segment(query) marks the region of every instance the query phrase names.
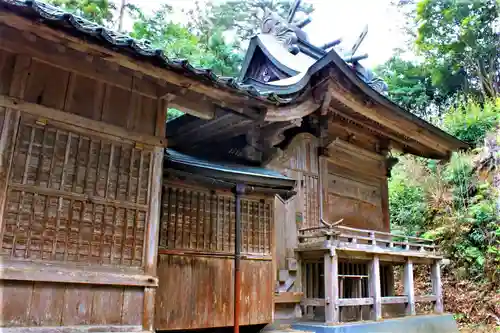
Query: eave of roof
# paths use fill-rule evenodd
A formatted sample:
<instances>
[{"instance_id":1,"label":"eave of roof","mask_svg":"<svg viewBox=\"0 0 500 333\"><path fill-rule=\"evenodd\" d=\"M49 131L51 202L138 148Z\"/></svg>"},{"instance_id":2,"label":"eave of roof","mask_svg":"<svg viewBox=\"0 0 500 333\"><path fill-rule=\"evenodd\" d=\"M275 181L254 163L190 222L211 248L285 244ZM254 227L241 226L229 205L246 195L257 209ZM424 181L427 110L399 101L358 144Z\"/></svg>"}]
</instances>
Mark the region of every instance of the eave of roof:
<instances>
[{"instance_id":1,"label":"eave of roof","mask_svg":"<svg viewBox=\"0 0 500 333\"><path fill-rule=\"evenodd\" d=\"M330 52L330 58L334 65L353 83L365 94L379 104L395 113L420 126L421 126L433 134L445 141L450 145L451 150L465 149L469 147L469 145L442 130L410 112L402 108L384 96L374 90L355 73L340 57L336 52Z\"/></svg>"},{"instance_id":2,"label":"eave of roof","mask_svg":"<svg viewBox=\"0 0 500 333\"><path fill-rule=\"evenodd\" d=\"M155 66L176 72L212 86L216 89L222 89L238 95L244 95L270 104L270 108L283 107L276 119L283 120L281 115L298 103L302 92L306 89L312 76L329 65L334 65L365 94L379 104L393 112L421 126L446 142L450 149L454 150L468 147L468 145L400 107L375 91L355 73L339 55L333 50L326 53L308 69L306 73L292 83L285 85L259 82L254 80L249 84L241 84L236 79L218 76L209 69L202 69L194 67L187 60L169 59L162 50L153 48L150 44L144 41L139 41L64 11L58 8L36 0L0 0L0 10L8 10L15 14L47 25L52 28L60 29L71 35L103 45L108 48L148 62ZM320 54L322 50L300 39L299 45L315 54ZM308 114L314 111L315 103L302 102Z\"/></svg>"},{"instance_id":3,"label":"eave of roof","mask_svg":"<svg viewBox=\"0 0 500 333\"><path fill-rule=\"evenodd\" d=\"M179 73L187 77L191 77L199 81L213 86L218 89L224 89L242 95L257 99L274 105L292 104L298 102L293 98L280 98L275 92L259 92L253 85L239 83L236 78L219 76L210 69L194 67L189 61L182 59L171 59L167 57L163 50L154 48L147 41L135 39L102 26L38 0L0 0L0 10L10 11L17 15L27 18L33 21L40 22L52 28L58 29L83 40L100 44L110 49L150 63L155 66Z\"/></svg>"},{"instance_id":4,"label":"eave of roof","mask_svg":"<svg viewBox=\"0 0 500 333\"><path fill-rule=\"evenodd\" d=\"M188 172L210 178L236 183L242 183L250 185L260 186L279 189L292 190L295 185L295 180L282 175L275 171L269 169L226 162L210 161L178 152L172 149L165 149L165 165L167 169L171 169Z\"/></svg>"}]
</instances>

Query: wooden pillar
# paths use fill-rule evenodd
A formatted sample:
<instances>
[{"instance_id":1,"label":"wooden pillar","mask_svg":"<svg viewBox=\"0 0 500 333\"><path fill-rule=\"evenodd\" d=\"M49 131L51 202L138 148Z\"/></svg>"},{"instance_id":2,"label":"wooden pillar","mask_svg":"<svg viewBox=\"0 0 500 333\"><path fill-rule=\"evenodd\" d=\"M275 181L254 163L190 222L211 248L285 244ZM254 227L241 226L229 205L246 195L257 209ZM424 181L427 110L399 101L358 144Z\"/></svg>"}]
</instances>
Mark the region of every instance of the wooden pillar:
<instances>
[{"instance_id":1,"label":"wooden pillar","mask_svg":"<svg viewBox=\"0 0 500 333\"><path fill-rule=\"evenodd\" d=\"M380 260L378 255L375 255L370 263L369 286L370 284L370 295L373 299L373 320L380 320L382 317L381 291L380 266Z\"/></svg>"},{"instance_id":2,"label":"wooden pillar","mask_svg":"<svg viewBox=\"0 0 500 333\"><path fill-rule=\"evenodd\" d=\"M395 292L394 287L395 289L394 272L394 267L391 263L391 265L387 266L386 274L387 292L387 296L395 296Z\"/></svg>"},{"instance_id":3,"label":"wooden pillar","mask_svg":"<svg viewBox=\"0 0 500 333\"><path fill-rule=\"evenodd\" d=\"M145 260L145 273L152 276L156 276L157 272L157 263L160 216L160 209L162 182L164 147L155 147L154 152L152 169L151 190L151 195L149 205L149 212L148 217ZM143 330L152 332L154 328L155 297L156 291L156 287L146 287L144 296Z\"/></svg>"},{"instance_id":4,"label":"wooden pillar","mask_svg":"<svg viewBox=\"0 0 500 333\"><path fill-rule=\"evenodd\" d=\"M12 169L14 148L16 142L21 116L20 111L6 108L4 112L4 117L0 135L0 248L2 248L4 227L4 213L7 195L8 183ZM29 77L31 68L31 59L29 56L20 54L16 56L13 71L13 76L10 83L9 96L15 97L20 99L24 98L26 83Z\"/></svg>"},{"instance_id":5,"label":"wooden pillar","mask_svg":"<svg viewBox=\"0 0 500 333\"><path fill-rule=\"evenodd\" d=\"M436 296L436 300L434 308L435 313L444 313L443 302L442 292L441 275L440 262L441 261L437 260L435 261L434 261L431 267L431 278L433 294L434 295Z\"/></svg>"},{"instance_id":6,"label":"wooden pillar","mask_svg":"<svg viewBox=\"0 0 500 333\"><path fill-rule=\"evenodd\" d=\"M405 264L404 273L404 290L405 294L408 298L408 301L406 309L406 315L416 315L415 300L414 288L413 267L413 263L411 258L408 258Z\"/></svg>"},{"instance_id":7,"label":"wooden pillar","mask_svg":"<svg viewBox=\"0 0 500 333\"><path fill-rule=\"evenodd\" d=\"M325 319L326 323L330 324L339 323L339 310L338 301L339 297L338 282L338 258L334 249L324 255L324 272L325 294Z\"/></svg>"}]
</instances>

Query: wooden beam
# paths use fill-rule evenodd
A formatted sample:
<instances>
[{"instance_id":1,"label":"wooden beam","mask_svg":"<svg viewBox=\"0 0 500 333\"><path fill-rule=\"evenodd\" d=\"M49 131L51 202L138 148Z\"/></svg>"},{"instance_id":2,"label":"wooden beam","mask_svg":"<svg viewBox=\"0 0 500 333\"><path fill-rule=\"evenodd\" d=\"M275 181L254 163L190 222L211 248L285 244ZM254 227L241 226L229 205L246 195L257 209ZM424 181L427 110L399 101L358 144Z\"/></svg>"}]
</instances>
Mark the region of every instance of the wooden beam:
<instances>
[{"instance_id":1,"label":"wooden beam","mask_svg":"<svg viewBox=\"0 0 500 333\"><path fill-rule=\"evenodd\" d=\"M151 98L157 98L156 92L152 89L134 85L133 82L133 72L125 73L110 67L108 63L96 57L63 46L56 41L45 40L42 38L29 39L29 34L20 32L8 26L0 26L0 49L6 50L13 53L22 54L32 57L38 62L44 63L54 67L69 71L97 81L103 83L145 96ZM150 87L158 84L158 82L148 82ZM0 23L2 20L2 13L0 13ZM62 47L65 51L61 52Z\"/></svg>"},{"instance_id":2,"label":"wooden beam","mask_svg":"<svg viewBox=\"0 0 500 333\"><path fill-rule=\"evenodd\" d=\"M416 151L422 152L426 147L416 141L408 142L404 138L394 135L383 130L370 125L363 121L355 118L349 115L345 112L332 107L331 112L337 115L337 117L343 118L348 121L368 130L381 136L390 139L393 144L398 150L402 150L405 146L413 148ZM352 131L358 135L359 135L359 130L357 134L350 126L347 130Z\"/></svg>"},{"instance_id":3,"label":"wooden beam","mask_svg":"<svg viewBox=\"0 0 500 333\"><path fill-rule=\"evenodd\" d=\"M370 272L369 283L370 295L373 300L373 319L378 320L382 319L381 290L380 267L380 261L379 256L375 255L370 262Z\"/></svg>"},{"instance_id":4,"label":"wooden beam","mask_svg":"<svg viewBox=\"0 0 500 333\"><path fill-rule=\"evenodd\" d=\"M404 296L393 296L389 297L382 297L381 300L381 304L404 304L408 302L408 297Z\"/></svg>"},{"instance_id":5,"label":"wooden beam","mask_svg":"<svg viewBox=\"0 0 500 333\"><path fill-rule=\"evenodd\" d=\"M203 100L203 96L199 95L197 99L192 96L177 96L169 102L169 108L175 108L183 112L197 117L203 119L207 120L215 118L216 109L216 105L207 100Z\"/></svg>"},{"instance_id":6,"label":"wooden beam","mask_svg":"<svg viewBox=\"0 0 500 333\"><path fill-rule=\"evenodd\" d=\"M437 298L435 295L424 295L422 296L415 296L415 303L425 303L436 302Z\"/></svg>"},{"instance_id":7,"label":"wooden beam","mask_svg":"<svg viewBox=\"0 0 500 333\"><path fill-rule=\"evenodd\" d=\"M372 106L368 106L361 102L357 97L353 96L353 93L344 87L338 82L338 78L332 78L332 82L330 91L334 99L347 106L354 111L398 133L403 133L410 138L425 145L429 148L434 150L443 156L447 155L448 150L442 144L438 142L438 138L434 137L430 137L426 135L426 129L411 121L397 115L392 114L392 111L378 105Z\"/></svg>"},{"instance_id":8,"label":"wooden beam","mask_svg":"<svg viewBox=\"0 0 500 333\"><path fill-rule=\"evenodd\" d=\"M41 105L27 102L20 99L3 95L0 95L0 107L4 107L9 109L16 110L40 117L46 118L55 123L62 123L71 128L81 131L81 128L98 132L104 136L111 136L118 137L126 141L134 141L157 146L166 146L167 142L167 138L151 136L130 131L124 128L94 120Z\"/></svg>"},{"instance_id":9,"label":"wooden beam","mask_svg":"<svg viewBox=\"0 0 500 333\"><path fill-rule=\"evenodd\" d=\"M303 293L301 292L283 292L274 295L274 303L300 303L303 297Z\"/></svg>"},{"instance_id":10,"label":"wooden beam","mask_svg":"<svg viewBox=\"0 0 500 333\"><path fill-rule=\"evenodd\" d=\"M156 287L158 284L158 279L154 276L143 273L137 270L126 270L117 268L97 267L87 267L62 263L54 264L32 261L4 260L0 262L0 280L36 281L45 282L109 285L128 286L141 286Z\"/></svg>"},{"instance_id":11,"label":"wooden beam","mask_svg":"<svg viewBox=\"0 0 500 333\"><path fill-rule=\"evenodd\" d=\"M441 261L438 260L434 261L431 267L431 279L433 295L435 295L436 299L434 310L437 313L442 313L444 312L443 301L442 291L441 274L440 262Z\"/></svg>"},{"instance_id":12,"label":"wooden beam","mask_svg":"<svg viewBox=\"0 0 500 333\"><path fill-rule=\"evenodd\" d=\"M342 298L338 300L338 306L340 307L355 306L370 305L374 304L374 302L373 298Z\"/></svg>"},{"instance_id":13,"label":"wooden beam","mask_svg":"<svg viewBox=\"0 0 500 333\"><path fill-rule=\"evenodd\" d=\"M296 104L288 105L277 107L267 107L267 113L264 121L274 122L283 121L290 121L296 119L300 119L306 116L311 114L317 110L322 106L315 102L311 96L304 101L300 103Z\"/></svg>"},{"instance_id":14,"label":"wooden beam","mask_svg":"<svg viewBox=\"0 0 500 333\"><path fill-rule=\"evenodd\" d=\"M254 97L242 92L227 88L214 87L213 83L206 83L188 76L177 73L173 71L156 66L148 62L133 58L97 44L86 42L62 31L51 28L44 24L27 19L6 11L0 11L0 23L54 43L58 45L64 45L68 48L82 52L88 58L99 58L110 64L121 66L130 70L144 74L161 81L193 91L206 96L214 100L224 102L221 106L230 105L246 105L268 110L266 117L266 121L285 121L300 118L312 113L320 107L310 96L302 102L293 105L275 106L264 97ZM44 55L50 63L54 62L54 53L42 50L37 51L37 58L45 53L51 56ZM17 51L28 41L15 44L8 48ZM6 48L6 44L11 44L8 39L1 37L0 46ZM70 58L65 60L75 62L67 65L69 69L79 63ZM31 49L28 54L34 54ZM65 58L64 54L58 58Z\"/></svg>"},{"instance_id":15,"label":"wooden beam","mask_svg":"<svg viewBox=\"0 0 500 333\"><path fill-rule=\"evenodd\" d=\"M301 300L301 305L308 307L309 306L325 306L325 301L324 299L316 298L306 298Z\"/></svg>"},{"instance_id":16,"label":"wooden beam","mask_svg":"<svg viewBox=\"0 0 500 333\"><path fill-rule=\"evenodd\" d=\"M158 249L160 222L160 210L163 173L163 163L164 151L163 147L155 147L153 157L150 193L148 219L147 217L146 241L145 266L145 272L156 277L157 271L157 265ZM144 294L144 302L143 329L152 332L154 328L155 298L156 288L146 287Z\"/></svg>"},{"instance_id":17,"label":"wooden beam","mask_svg":"<svg viewBox=\"0 0 500 333\"><path fill-rule=\"evenodd\" d=\"M404 293L408 298L408 302L406 307L406 311L407 315L416 315L414 287L413 266L413 262L411 258L408 258L405 264L404 271Z\"/></svg>"},{"instance_id":18,"label":"wooden beam","mask_svg":"<svg viewBox=\"0 0 500 333\"><path fill-rule=\"evenodd\" d=\"M324 262L325 304L325 320L327 324L338 323L340 318L339 304L338 303L339 298L338 281L338 259L337 255L334 249L333 251L325 254L324 257Z\"/></svg>"},{"instance_id":19,"label":"wooden beam","mask_svg":"<svg viewBox=\"0 0 500 333\"><path fill-rule=\"evenodd\" d=\"M122 332L126 333L133 332L144 333L141 326L131 325L78 325L76 326L51 326L29 327L2 327L1 330L2 333L51 333L55 332L60 333L78 333L113 332Z\"/></svg>"}]
</instances>

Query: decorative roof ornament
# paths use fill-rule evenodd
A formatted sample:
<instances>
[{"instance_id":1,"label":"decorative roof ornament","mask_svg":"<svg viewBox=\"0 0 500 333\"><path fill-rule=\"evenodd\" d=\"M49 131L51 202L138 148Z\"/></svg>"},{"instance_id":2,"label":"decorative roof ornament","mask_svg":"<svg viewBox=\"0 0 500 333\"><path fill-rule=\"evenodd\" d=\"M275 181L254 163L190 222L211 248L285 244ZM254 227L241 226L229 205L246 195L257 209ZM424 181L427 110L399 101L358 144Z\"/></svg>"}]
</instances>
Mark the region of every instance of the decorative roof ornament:
<instances>
[{"instance_id":1,"label":"decorative roof ornament","mask_svg":"<svg viewBox=\"0 0 500 333\"><path fill-rule=\"evenodd\" d=\"M357 62L353 64L353 69L355 70L357 75L373 89L379 93L383 95L387 95L388 90L388 86L386 82L382 79L374 74L371 70L367 69L361 65Z\"/></svg>"},{"instance_id":2,"label":"decorative roof ornament","mask_svg":"<svg viewBox=\"0 0 500 333\"><path fill-rule=\"evenodd\" d=\"M298 37L296 33L296 29L293 25L282 18L277 14L267 9L266 10L262 24L261 28L262 34L271 34L275 36L277 40L283 43L290 53L295 54L299 53L300 50L297 44L298 40Z\"/></svg>"}]
</instances>

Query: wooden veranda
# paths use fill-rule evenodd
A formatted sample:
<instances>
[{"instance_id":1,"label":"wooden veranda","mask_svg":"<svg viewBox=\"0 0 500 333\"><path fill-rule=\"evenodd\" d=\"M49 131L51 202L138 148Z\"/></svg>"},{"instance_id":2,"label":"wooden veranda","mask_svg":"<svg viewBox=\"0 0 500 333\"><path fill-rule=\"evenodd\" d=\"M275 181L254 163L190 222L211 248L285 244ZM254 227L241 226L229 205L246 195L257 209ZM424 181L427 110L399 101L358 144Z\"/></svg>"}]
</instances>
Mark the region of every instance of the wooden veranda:
<instances>
[{"instance_id":1,"label":"wooden veranda","mask_svg":"<svg viewBox=\"0 0 500 333\"><path fill-rule=\"evenodd\" d=\"M358 320L382 320L383 305L404 304L406 315L416 315L416 303L433 303L435 313L443 313L440 267L441 257L435 244L431 240L415 237L399 236L384 232L339 226L322 226L299 230L299 244L297 251L302 260L302 271L303 281L307 281L301 303L306 308L306 318L313 319L312 307L324 307L324 321L331 324L340 322L342 310L347 307L359 307ZM415 296L414 280L413 273L415 264L431 265L432 294ZM403 295L394 295L394 284L392 270L383 270L383 265L404 265L403 281L404 289ZM388 313L389 319L396 313ZM363 319L363 306L365 311Z\"/></svg>"}]
</instances>

